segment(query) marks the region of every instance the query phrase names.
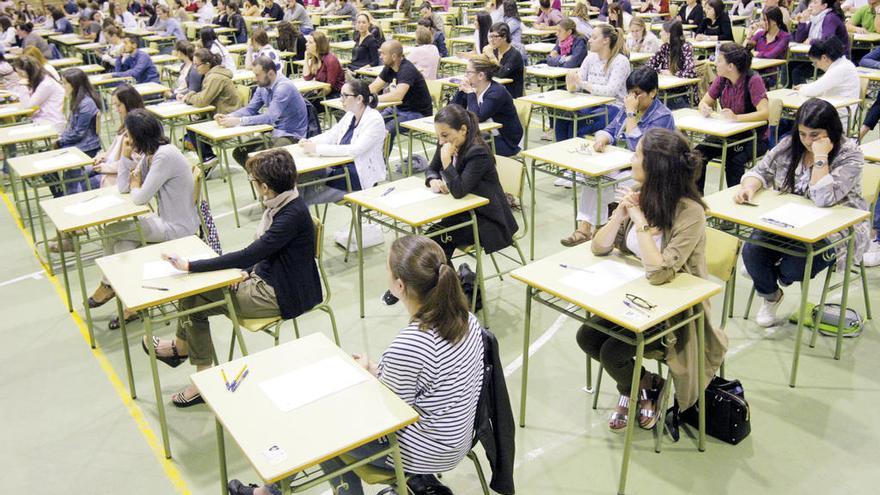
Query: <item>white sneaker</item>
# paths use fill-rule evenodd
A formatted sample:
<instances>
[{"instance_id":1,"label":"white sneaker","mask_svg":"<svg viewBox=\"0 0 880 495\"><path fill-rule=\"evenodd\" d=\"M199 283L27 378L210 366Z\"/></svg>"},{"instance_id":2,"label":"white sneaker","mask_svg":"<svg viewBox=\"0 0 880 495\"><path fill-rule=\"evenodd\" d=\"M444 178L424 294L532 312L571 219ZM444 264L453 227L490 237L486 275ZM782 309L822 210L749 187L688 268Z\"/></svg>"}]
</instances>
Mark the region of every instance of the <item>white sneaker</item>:
<instances>
[{"instance_id":1,"label":"white sneaker","mask_svg":"<svg viewBox=\"0 0 880 495\"><path fill-rule=\"evenodd\" d=\"M557 187L564 187L568 189L572 189L572 180L568 178L559 178L554 181L554 186Z\"/></svg>"},{"instance_id":2,"label":"white sneaker","mask_svg":"<svg viewBox=\"0 0 880 495\"><path fill-rule=\"evenodd\" d=\"M739 271L739 275L748 279L752 279L745 265L743 265L745 264L741 265Z\"/></svg>"},{"instance_id":3,"label":"white sneaker","mask_svg":"<svg viewBox=\"0 0 880 495\"><path fill-rule=\"evenodd\" d=\"M780 296L778 300L774 302L769 301L766 299L762 299L762 304L756 316L756 321L759 326L766 328L772 327L776 325L778 321L776 312L784 298L784 294L780 291Z\"/></svg>"},{"instance_id":4,"label":"white sneaker","mask_svg":"<svg viewBox=\"0 0 880 495\"><path fill-rule=\"evenodd\" d=\"M864 255L863 260L866 267L872 267L880 265L880 241L874 239L870 244L869 249Z\"/></svg>"}]
</instances>

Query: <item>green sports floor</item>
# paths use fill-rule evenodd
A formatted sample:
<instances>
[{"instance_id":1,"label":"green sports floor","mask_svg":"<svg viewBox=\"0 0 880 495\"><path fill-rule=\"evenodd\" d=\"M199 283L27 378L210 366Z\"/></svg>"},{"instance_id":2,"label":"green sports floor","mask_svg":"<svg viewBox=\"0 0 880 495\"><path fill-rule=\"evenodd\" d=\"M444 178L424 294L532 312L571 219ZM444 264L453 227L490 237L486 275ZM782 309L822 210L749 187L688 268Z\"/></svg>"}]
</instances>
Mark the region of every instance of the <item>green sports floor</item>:
<instances>
[{"instance_id":1,"label":"green sports floor","mask_svg":"<svg viewBox=\"0 0 880 495\"><path fill-rule=\"evenodd\" d=\"M119 333L106 329L116 307L113 303L94 311L98 349L91 351L79 315L67 313L60 282L44 273L4 197L0 220L0 332L3 344L0 355L0 459L3 493L152 494L220 494L214 421L205 405L179 411L169 404L170 396L187 384L192 368L186 364L175 369L159 365L171 437L173 460L164 460L147 356L140 351L141 324L130 325L128 344L121 342ZM869 321L861 338L846 340L841 361L833 360L833 339L821 337L815 348L803 347L797 389L788 386L795 326L790 324L767 330L741 318L750 283L741 276L737 285L736 317L728 323L727 375L742 380L751 409L752 435L735 447L709 437L705 453L697 452L695 432L685 433L676 445L665 439L663 453L655 454L651 432L636 429L627 492L635 494L877 494L880 435L880 381L876 370L880 351L880 324ZM517 429L515 479L520 495L616 493L624 437L608 431L607 418L617 399L607 378L596 410L591 409L592 396L584 391L585 360L574 339L576 323L536 304L533 317L528 427ZM342 248L332 245L332 231L348 228L348 209L331 206L327 221L325 266L331 281L332 301L344 349L377 357L407 321L403 306L386 307L378 303L386 283L387 244L366 251L367 316L359 319L356 255L346 264ZM519 412L525 286L507 277L488 281L487 298L492 330L499 338L514 414ZM224 250L238 249L252 240L260 210L253 206L243 172L233 176L243 214L241 229L235 228L225 183L209 180L210 195ZM537 188L539 207L538 257L562 250L558 240L572 230L570 191L553 186L551 177L539 177ZM473 466L466 461L442 479L459 495L481 494ZM227 441L230 477L255 482L256 476L233 442ZM122 345L131 347L139 399L128 399ZM221 316L211 319L216 349L228 349L231 324ZM302 331L330 333L329 320L321 313L300 318ZM880 268L868 270L875 311L880 312ZM246 337L251 353L273 345L270 336L249 333ZM863 291L854 285L849 301L864 315ZM795 310L798 286L793 285L782 309ZM98 283L94 264L85 270L90 290ZM712 322L720 323L720 294L713 302ZM282 342L293 340L292 324L286 323L282 332ZM310 490L309 494L330 494L329 485ZM171 326L157 330L165 338L175 331ZM710 169L710 184L717 183L717 169ZM533 127L532 146L541 144Z\"/></svg>"}]
</instances>

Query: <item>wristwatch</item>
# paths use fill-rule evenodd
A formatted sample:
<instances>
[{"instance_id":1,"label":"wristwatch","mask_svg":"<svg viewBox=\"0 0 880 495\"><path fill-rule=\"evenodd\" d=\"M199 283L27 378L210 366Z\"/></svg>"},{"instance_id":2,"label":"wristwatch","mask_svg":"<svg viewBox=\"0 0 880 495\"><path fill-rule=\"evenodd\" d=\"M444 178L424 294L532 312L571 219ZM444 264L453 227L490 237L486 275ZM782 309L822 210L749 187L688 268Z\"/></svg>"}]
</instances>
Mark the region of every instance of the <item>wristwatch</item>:
<instances>
[{"instance_id":1,"label":"wristwatch","mask_svg":"<svg viewBox=\"0 0 880 495\"><path fill-rule=\"evenodd\" d=\"M641 225L643 226L638 226L634 224L633 228L635 229L637 233L640 232L647 232L650 230L650 226L647 224Z\"/></svg>"},{"instance_id":2,"label":"wristwatch","mask_svg":"<svg viewBox=\"0 0 880 495\"><path fill-rule=\"evenodd\" d=\"M637 116L637 114L636 112L626 111L626 117L629 118L633 118Z\"/></svg>"},{"instance_id":3,"label":"wristwatch","mask_svg":"<svg viewBox=\"0 0 880 495\"><path fill-rule=\"evenodd\" d=\"M822 159L814 161L814 162L813 166L819 168L823 167L827 165L826 161Z\"/></svg>"}]
</instances>

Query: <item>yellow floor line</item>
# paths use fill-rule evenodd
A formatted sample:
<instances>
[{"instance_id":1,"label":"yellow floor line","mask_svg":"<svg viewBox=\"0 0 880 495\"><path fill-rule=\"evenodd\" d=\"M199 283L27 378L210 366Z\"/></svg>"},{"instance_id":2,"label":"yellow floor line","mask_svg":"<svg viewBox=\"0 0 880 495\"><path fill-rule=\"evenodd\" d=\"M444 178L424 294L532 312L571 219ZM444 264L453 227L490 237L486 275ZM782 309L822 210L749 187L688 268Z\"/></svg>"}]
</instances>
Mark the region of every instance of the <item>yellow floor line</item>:
<instances>
[{"instance_id":1,"label":"yellow floor line","mask_svg":"<svg viewBox=\"0 0 880 495\"><path fill-rule=\"evenodd\" d=\"M137 403L131 399L129 391L115 371L100 347L95 347L91 352L122 402L150 449L161 466L166 476L179 494L188 495L192 493L174 463L170 460L165 458L163 446L159 438L147 422L141 409ZM25 227L14 206L4 191L0 195L16 226L21 232L32 251L35 249L33 240ZM47 267L39 257L35 256L66 310L67 306L65 293L57 277L51 275ZM89 345L88 329L78 312L75 311L69 314L78 329L85 344Z\"/></svg>"}]
</instances>

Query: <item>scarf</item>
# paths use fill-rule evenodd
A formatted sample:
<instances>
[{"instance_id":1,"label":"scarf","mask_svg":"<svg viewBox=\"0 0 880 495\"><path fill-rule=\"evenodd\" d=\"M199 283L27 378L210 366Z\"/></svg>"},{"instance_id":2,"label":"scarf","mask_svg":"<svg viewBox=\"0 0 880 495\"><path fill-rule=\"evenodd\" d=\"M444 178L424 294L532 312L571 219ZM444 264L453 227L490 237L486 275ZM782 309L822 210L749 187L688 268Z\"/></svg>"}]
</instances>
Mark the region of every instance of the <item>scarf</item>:
<instances>
[{"instance_id":1,"label":"scarf","mask_svg":"<svg viewBox=\"0 0 880 495\"><path fill-rule=\"evenodd\" d=\"M567 38L563 41L559 42L559 52L560 56L568 56L571 52L575 37L574 33Z\"/></svg>"},{"instance_id":2,"label":"scarf","mask_svg":"<svg viewBox=\"0 0 880 495\"><path fill-rule=\"evenodd\" d=\"M832 9L826 9L816 15L811 16L809 30L809 39L813 40L817 40L822 39L822 29L824 20L826 16Z\"/></svg>"},{"instance_id":3,"label":"scarf","mask_svg":"<svg viewBox=\"0 0 880 495\"><path fill-rule=\"evenodd\" d=\"M274 217L283 207L298 197L298 190L296 188L284 192L271 199L264 199L263 204L265 208L259 224L257 228L255 237L259 238L270 228Z\"/></svg>"}]
</instances>

